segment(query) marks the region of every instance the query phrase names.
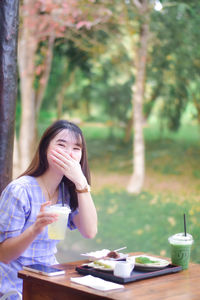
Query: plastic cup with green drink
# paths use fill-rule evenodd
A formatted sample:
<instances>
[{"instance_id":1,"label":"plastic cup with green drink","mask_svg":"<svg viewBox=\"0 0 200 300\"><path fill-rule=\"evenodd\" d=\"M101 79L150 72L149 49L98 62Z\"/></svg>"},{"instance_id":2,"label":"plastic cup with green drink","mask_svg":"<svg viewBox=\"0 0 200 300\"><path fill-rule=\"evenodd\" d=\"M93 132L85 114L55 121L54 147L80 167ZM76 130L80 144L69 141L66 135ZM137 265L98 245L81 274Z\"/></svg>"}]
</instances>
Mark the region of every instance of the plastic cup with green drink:
<instances>
[{"instance_id":1,"label":"plastic cup with green drink","mask_svg":"<svg viewBox=\"0 0 200 300\"><path fill-rule=\"evenodd\" d=\"M182 269L187 269L190 259L191 247L194 241L192 235L183 233L179 233L169 237L169 239L168 240L171 246L171 258L172 264L177 265L182 267Z\"/></svg>"}]
</instances>

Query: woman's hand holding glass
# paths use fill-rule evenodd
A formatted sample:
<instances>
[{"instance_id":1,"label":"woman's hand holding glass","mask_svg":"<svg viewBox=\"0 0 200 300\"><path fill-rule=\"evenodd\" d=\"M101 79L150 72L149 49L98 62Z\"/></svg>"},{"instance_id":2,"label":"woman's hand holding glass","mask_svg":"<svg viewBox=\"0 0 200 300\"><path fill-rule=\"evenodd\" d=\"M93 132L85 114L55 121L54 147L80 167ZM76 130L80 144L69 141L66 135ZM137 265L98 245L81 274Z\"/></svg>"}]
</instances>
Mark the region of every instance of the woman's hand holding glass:
<instances>
[{"instance_id":1,"label":"woman's hand holding glass","mask_svg":"<svg viewBox=\"0 0 200 300\"><path fill-rule=\"evenodd\" d=\"M47 211L45 209L46 206L50 205L50 201L47 202L41 205L40 211L38 215L37 216L35 223L33 224L34 232L37 234L41 233L46 226L58 220L58 215L54 213L50 213Z\"/></svg>"}]
</instances>

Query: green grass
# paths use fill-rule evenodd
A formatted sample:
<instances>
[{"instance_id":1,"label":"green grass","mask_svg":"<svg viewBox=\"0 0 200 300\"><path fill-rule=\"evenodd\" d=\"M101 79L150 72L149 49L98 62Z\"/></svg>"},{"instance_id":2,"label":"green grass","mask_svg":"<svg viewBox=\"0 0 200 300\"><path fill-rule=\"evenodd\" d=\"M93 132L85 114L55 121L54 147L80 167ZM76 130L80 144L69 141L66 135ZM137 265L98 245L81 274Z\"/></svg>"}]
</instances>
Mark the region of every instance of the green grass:
<instances>
[{"instance_id":1,"label":"green grass","mask_svg":"<svg viewBox=\"0 0 200 300\"><path fill-rule=\"evenodd\" d=\"M127 246L126 252L131 252L140 251L152 254L170 257L170 247L168 241L168 237L176 233L184 231L183 218L183 214L186 213L187 223L187 231L193 235L195 241L192 247L191 258L192 262L200 263L199 251L200 243L199 236L200 214L200 210L192 211L189 201L180 202L178 196L174 195L169 196L166 202L166 196L162 196L161 194L155 195L145 192L135 196L128 194L124 191L117 192L106 189L93 196L98 213L98 233L93 241L82 238L78 232L70 233L70 240L65 240L65 246L61 246L61 252L64 250L63 261L69 260L69 253L73 253L71 260L80 258L78 254L91 251L103 249L114 249Z\"/></svg>"},{"instance_id":2,"label":"green grass","mask_svg":"<svg viewBox=\"0 0 200 300\"><path fill-rule=\"evenodd\" d=\"M80 253L107 248L113 249L127 245L127 252L132 251L141 251L164 256L170 256L170 248L168 242L168 237L173 234L183 231L183 213L186 213L187 219L187 231L193 235L195 241L191 253L191 261L200 263L199 253L200 245L199 230L200 232L200 205L199 200L200 184L198 180L200 177L200 153L199 132L197 127L188 126L182 127L180 131L176 133L171 133L167 132L160 134L157 128L145 128L145 134L146 156L146 168L147 176L156 176L158 186L169 179L173 182L183 182L183 189L186 188L187 192L173 192L173 188L169 193L161 189L155 190L147 189L138 195L130 195L124 189L119 190L116 186L112 186L97 193L93 194L94 201L98 211L98 233L95 239L89 240L82 238L78 232L67 233L66 239L60 246L59 253L62 253L62 261L70 260L80 259ZM127 174L131 174L132 170L132 143L124 144L121 138L122 133L115 130L113 135L111 136L108 128L104 127L87 126L83 126L83 130L86 136L88 147L90 165L94 176L96 172L102 174L102 178L109 174L118 174L120 184L120 175Z\"/></svg>"},{"instance_id":3,"label":"green grass","mask_svg":"<svg viewBox=\"0 0 200 300\"><path fill-rule=\"evenodd\" d=\"M200 263L199 252L199 235L200 215L200 211L191 212L191 206L188 201L180 202L176 195L170 197L168 202L164 199L162 195L153 195L147 192L144 192L137 196L130 195L123 191L117 193L106 189L94 197L98 209L99 223L99 232L95 240L96 245L94 245L96 249L106 247L111 249L123 246L127 246L127 251L142 251L156 254L170 256L170 248L168 242L168 237L173 234L184 231L183 220L183 213L186 213L188 224L188 230L193 236L195 240L191 255L192 261Z\"/></svg>"}]
</instances>

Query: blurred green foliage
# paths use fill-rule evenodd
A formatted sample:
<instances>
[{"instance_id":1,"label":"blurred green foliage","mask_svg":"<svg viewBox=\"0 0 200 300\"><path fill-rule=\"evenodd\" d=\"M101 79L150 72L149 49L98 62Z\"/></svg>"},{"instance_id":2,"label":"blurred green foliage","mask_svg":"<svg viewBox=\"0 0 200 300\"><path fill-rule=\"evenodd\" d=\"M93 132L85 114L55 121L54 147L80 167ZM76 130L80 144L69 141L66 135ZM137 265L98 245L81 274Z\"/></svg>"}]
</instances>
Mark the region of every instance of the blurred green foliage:
<instances>
[{"instance_id":1,"label":"blurred green foliage","mask_svg":"<svg viewBox=\"0 0 200 300\"><path fill-rule=\"evenodd\" d=\"M132 114L132 99L134 90L136 55L138 32L138 21L133 6L128 0L123 7L121 1L116 1L114 6L110 4L109 7L114 13L112 20L99 29L82 30L74 36L79 43L62 38L56 39L51 71L42 106L42 110L53 111L56 118L58 102L62 101L62 115L71 119L78 118L83 121L109 122L125 131ZM200 25L199 13L200 9L200 4L194 0L189 1L185 0L174 2L170 4L167 0L163 0L163 11L152 10L151 19L151 38L149 42L146 81L146 88L143 107L145 120L148 124L152 120L156 120L156 126L160 125L160 132L167 128L173 131L178 130L183 121L183 116L190 106L190 121L200 122L200 94L199 90L200 72L200 52L199 45L200 33L198 29ZM41 63L44 58L43 48L45 43L42 42L37 52L36 65ZM16 124L18 130L20 117L20 107L18 107ZM118 22L118 11L123 11L123 21ZM36 89L38 77L35 82Z\"/></svg>"}]
</instances>

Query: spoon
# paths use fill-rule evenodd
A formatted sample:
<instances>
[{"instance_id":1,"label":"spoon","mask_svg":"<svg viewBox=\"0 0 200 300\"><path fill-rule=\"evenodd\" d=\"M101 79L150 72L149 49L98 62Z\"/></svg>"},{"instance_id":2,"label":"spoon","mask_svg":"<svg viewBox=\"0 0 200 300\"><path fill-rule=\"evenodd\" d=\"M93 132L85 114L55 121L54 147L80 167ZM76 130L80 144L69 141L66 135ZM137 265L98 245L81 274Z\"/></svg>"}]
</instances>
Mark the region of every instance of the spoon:
<instances>
[{"instance_id":1,"label":"spoon","mask_svg":"<svg viewBox=\"0 0 200 300\"><path fill-rule=\"evenodd\" d=\"M124 247L113 250L115 252L128 248L126 246Z\"/></svg>"}]
</instances>

